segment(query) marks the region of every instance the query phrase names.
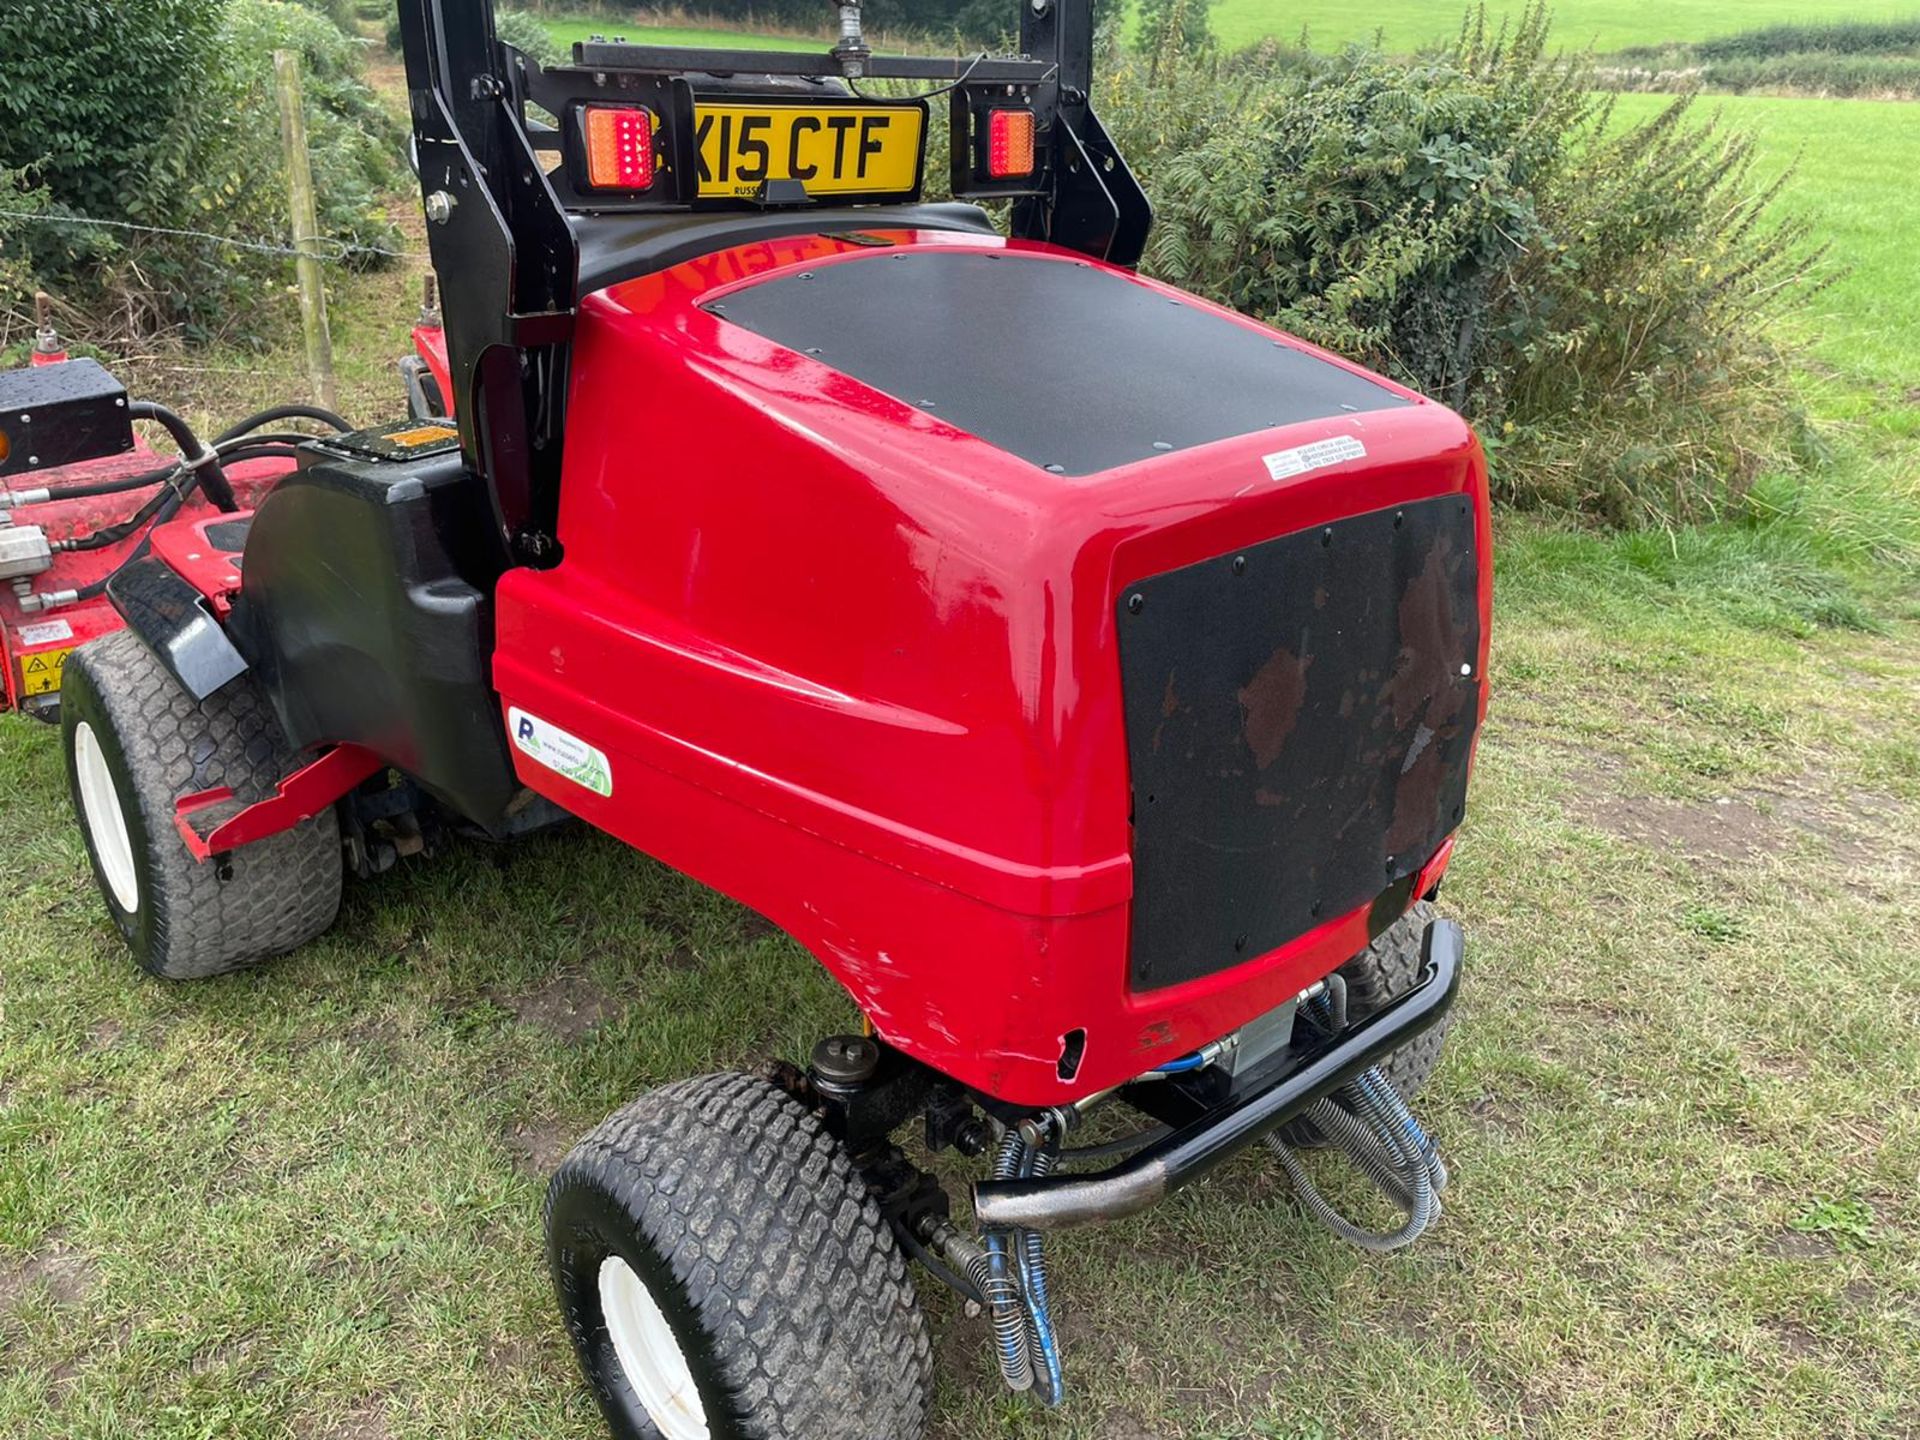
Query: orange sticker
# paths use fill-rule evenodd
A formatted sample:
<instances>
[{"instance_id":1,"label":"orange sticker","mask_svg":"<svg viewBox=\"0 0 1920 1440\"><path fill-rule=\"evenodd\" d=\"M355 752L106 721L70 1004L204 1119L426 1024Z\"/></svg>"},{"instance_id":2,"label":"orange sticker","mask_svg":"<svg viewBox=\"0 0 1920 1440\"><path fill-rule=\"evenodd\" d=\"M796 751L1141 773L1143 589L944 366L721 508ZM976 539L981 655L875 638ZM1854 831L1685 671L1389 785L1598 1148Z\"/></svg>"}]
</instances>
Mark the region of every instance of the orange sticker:
<instances>
[{"instance_id":1,"label":"orange sticker","mask_svg":"<svg viewBox=\"0 0 1920 1440\"><path fill-rule=\"evenodd\" d=\"M457 439L458 430L446 425L423 425L385 437L389 443L404 448L415 448Z\"/></svg>"}]
</instances>

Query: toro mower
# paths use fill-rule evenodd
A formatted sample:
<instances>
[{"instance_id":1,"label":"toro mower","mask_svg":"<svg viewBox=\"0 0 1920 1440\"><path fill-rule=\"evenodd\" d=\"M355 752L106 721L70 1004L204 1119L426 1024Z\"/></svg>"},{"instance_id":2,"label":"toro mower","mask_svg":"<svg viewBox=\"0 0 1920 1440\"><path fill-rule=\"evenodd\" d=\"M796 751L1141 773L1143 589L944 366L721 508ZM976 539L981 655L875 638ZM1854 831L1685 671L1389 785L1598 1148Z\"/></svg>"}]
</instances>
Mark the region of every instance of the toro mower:
<instances>
[{"instance_id":1,"label":"toro mower","mask_svg":"<svg viewBox=\"0 0 1920 1440\"><path fill-rule=\"evenodd\" d=\"M865 1018L797 1063L685 1081L640 1097L582 1140L553 1177L544 1215L561 1315L610 1427L620 1437L909 1440L923 1431L933 1355L908 1263L986 1314L1006 1384L1053 1405L1066 1393L1042 1237L1138 1212L1257 1144L1289 1170L1304 1207L1366 1246L1404 1244L1434 1220L1446 1169L1407 1105L1434 1068L1461 972L1462 934L1432 908L1462 815L1485 689L1492 574L1485 462L1470 429L1449 410L1329 354L1137 273L1152 214L1091 107L1092 0L1018 0L1019 55L936 59L872 54L853 3L820 53L681 50L594 39L548 69L497 41L487 3L402 0L402 37L441 319L417 330L404 415L368 430L299 406L254 417L208 443L89 361L57 360L0 379L0 570L8 700L61 723L74 803L105 903L141 967L169 980L214 976L293 949L333 923L345 875L372 876L451 829L506 840L576 817L752 906L819 958ZM1386 1233L1353 1224L1316 1193L1298 1151L1342 1150L1405 1217ZM934 103L949 125L951 202L922 199ZM165 425L180 453L164 460L135 443L135 418Z\"/></svg>"}]
</instances>

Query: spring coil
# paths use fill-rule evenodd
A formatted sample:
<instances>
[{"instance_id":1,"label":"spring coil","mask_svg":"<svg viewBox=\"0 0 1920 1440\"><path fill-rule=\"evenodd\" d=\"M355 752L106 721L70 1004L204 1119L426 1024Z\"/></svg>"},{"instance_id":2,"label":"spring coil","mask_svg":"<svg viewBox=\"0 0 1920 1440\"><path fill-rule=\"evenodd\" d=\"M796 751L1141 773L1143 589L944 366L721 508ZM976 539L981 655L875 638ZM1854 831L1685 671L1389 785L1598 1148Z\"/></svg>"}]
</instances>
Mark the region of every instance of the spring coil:
<instances>
[{"instance_id":1,"label":"spring coil","mask_svg":"<svg viewBox=\"0 0 1920 1440\"><path fill-rule=\"evenodd\" d=\"M1015 1392L1025 1392L1034 1386L1034 1373L1022 1287L1010 1263L1009 1240L1018 1243L1018 1233L991 1232L984 1236L985 1274L974 1279L989 1307L999 1362L1004 1381ZM1008 1132L996 1154L991 1173L996 1181L1018 1177L1025 1146L1016 1133Z\"/></svg>"}]
</instances>

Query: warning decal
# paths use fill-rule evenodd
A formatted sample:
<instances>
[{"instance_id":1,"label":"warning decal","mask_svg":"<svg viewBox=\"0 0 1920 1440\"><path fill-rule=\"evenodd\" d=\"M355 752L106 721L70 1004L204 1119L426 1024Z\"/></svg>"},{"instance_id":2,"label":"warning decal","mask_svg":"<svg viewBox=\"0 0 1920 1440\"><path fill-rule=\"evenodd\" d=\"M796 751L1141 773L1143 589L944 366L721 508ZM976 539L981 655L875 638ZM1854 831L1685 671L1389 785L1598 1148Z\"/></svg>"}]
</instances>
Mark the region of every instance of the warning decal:
<instances>
[{"instance_id":1,"label":"warning decal","mask_svg":"<svg viewBox=\"0 0 1920 1440\"><path fill-rule=\"evenodd\" d=\"M610 797L613 791L611 770L606 754L581 739L515 707L509 709L509 725L515 747L539 764L554 771L576 784L604 797Z\"/></svg>"},{"instance_id":2,"label":"warning decal","mask_svg":"<svg viewBox=\"0 0 1920 1440\"><path fill-rule=\"evenodd\" d=\"M22 692L26 697L56 693L60 690L64 665L73 647L48 651L26 655L21 658Z\"/></svg>"},{"instance_id":3,"label":"warning decal","mask_svg":"<svg viewBox=\"0 0 1920 1440\"><path fill-rule=\"evenodd\" d=\"M19 645L28 648L72 639L74 634L72 627L66 620L58 619L21 626L18 631Z\"/></svg>"},{"instance_id":4,"label":"warning decal","mask_svg":"<svg viewBox=\"0 0 1920 1440\"><path fill-rule=\"evenodd\" d=\"M454 427L442 424L428 424L394 433L385 437L390 444L407 449L412 449L430 445L442 444L458 439L458 431Z\"/></svg>"},{"instance_id":5,"label":"warning decal","mask_svg":"<svg viewBox=\"0 0 1920 1440\"><path fill-rule=\"evenodd\" d=\"M1277 481L1350 460L1366 458L1367 452L1362 442L1351 436L1340 436L1264 456L1263 461L1271 478Z\"/></svg>"}]
</instances>

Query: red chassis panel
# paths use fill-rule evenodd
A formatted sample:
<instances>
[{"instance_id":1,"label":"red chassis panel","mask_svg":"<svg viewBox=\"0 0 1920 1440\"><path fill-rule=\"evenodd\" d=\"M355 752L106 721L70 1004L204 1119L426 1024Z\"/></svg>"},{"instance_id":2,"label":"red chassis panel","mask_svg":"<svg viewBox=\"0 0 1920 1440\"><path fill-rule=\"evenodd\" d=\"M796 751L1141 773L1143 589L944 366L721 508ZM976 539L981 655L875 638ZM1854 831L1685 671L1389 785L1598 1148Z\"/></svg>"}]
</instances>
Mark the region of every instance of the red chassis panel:
<instances>
[{"instance_id":1,"label":"red chassis panel","mask_svg":"<svg viewBox=\"0 0 1920 1440\"><path fill-rule=\"evenodd\" d=\"M578 329L557 568L511 572L499 586L495 680L518 734L514 759L522 781L595 824L763 912L821 957L888 1040L950 1076L1017 1104L1050 1104L1117 1083L1228 1032L1288 999L1367 943L1364 907L1219 975L1143 994L1129 992L1130 793L1112 601L1124 585L1263 539L1431 495L1464 493L1477 505L1480 554L1491 554L1483 459L1466 425L1433 403L1282 427L1080 477L1052 474L699 307L736 283L872 255L868 244L809 236L740 247L591 296ZM1364 438L1367 458L1274 482L1261 464L1266 453L1344 434ZM923 233L891 237L907 245L1001 247L998 240ZM1085 1031L1085 1058L1071 1082L1057 1073L1065 1035ZM1013 244L1034 260L1077 264L1081 257ZM1479 606L1490 615L1491 566L1481 566ZM1422 879L1438 879L1445 847Z\"/></svg>"},{"instance_id":2,"label":"red chassis panel","mask_svg":"<svg viewBox=\"0 0 1920 1440\"><path fill-rule=\"evenodd\" d=\"M90 640L122 628L123 621L105 596L39 613L26 613L11 587L0 585L0 710L28 708L57 701L61 673L70 651ZM213 601L218 614L226 614L226 592L237 587L237 578L228 557L201 543L204 525L242 517L223 516L197 494L173 521L153 531L154 550ZM85 535L127 519L153 492L146 490L23 506L11 513L15 524L41 526L53 542ZM142 536L135 534L115 545L95 550L56 554L52 569L30 580L32 591L43 593L84 588L112 572L138 547ZM124 455L42 472L15 485L61 489L130 477L166 464L167 459L142 445ZM293 464L288 461L260 459L226 467L244 516Z\"/></svg>"}]
</instances>

